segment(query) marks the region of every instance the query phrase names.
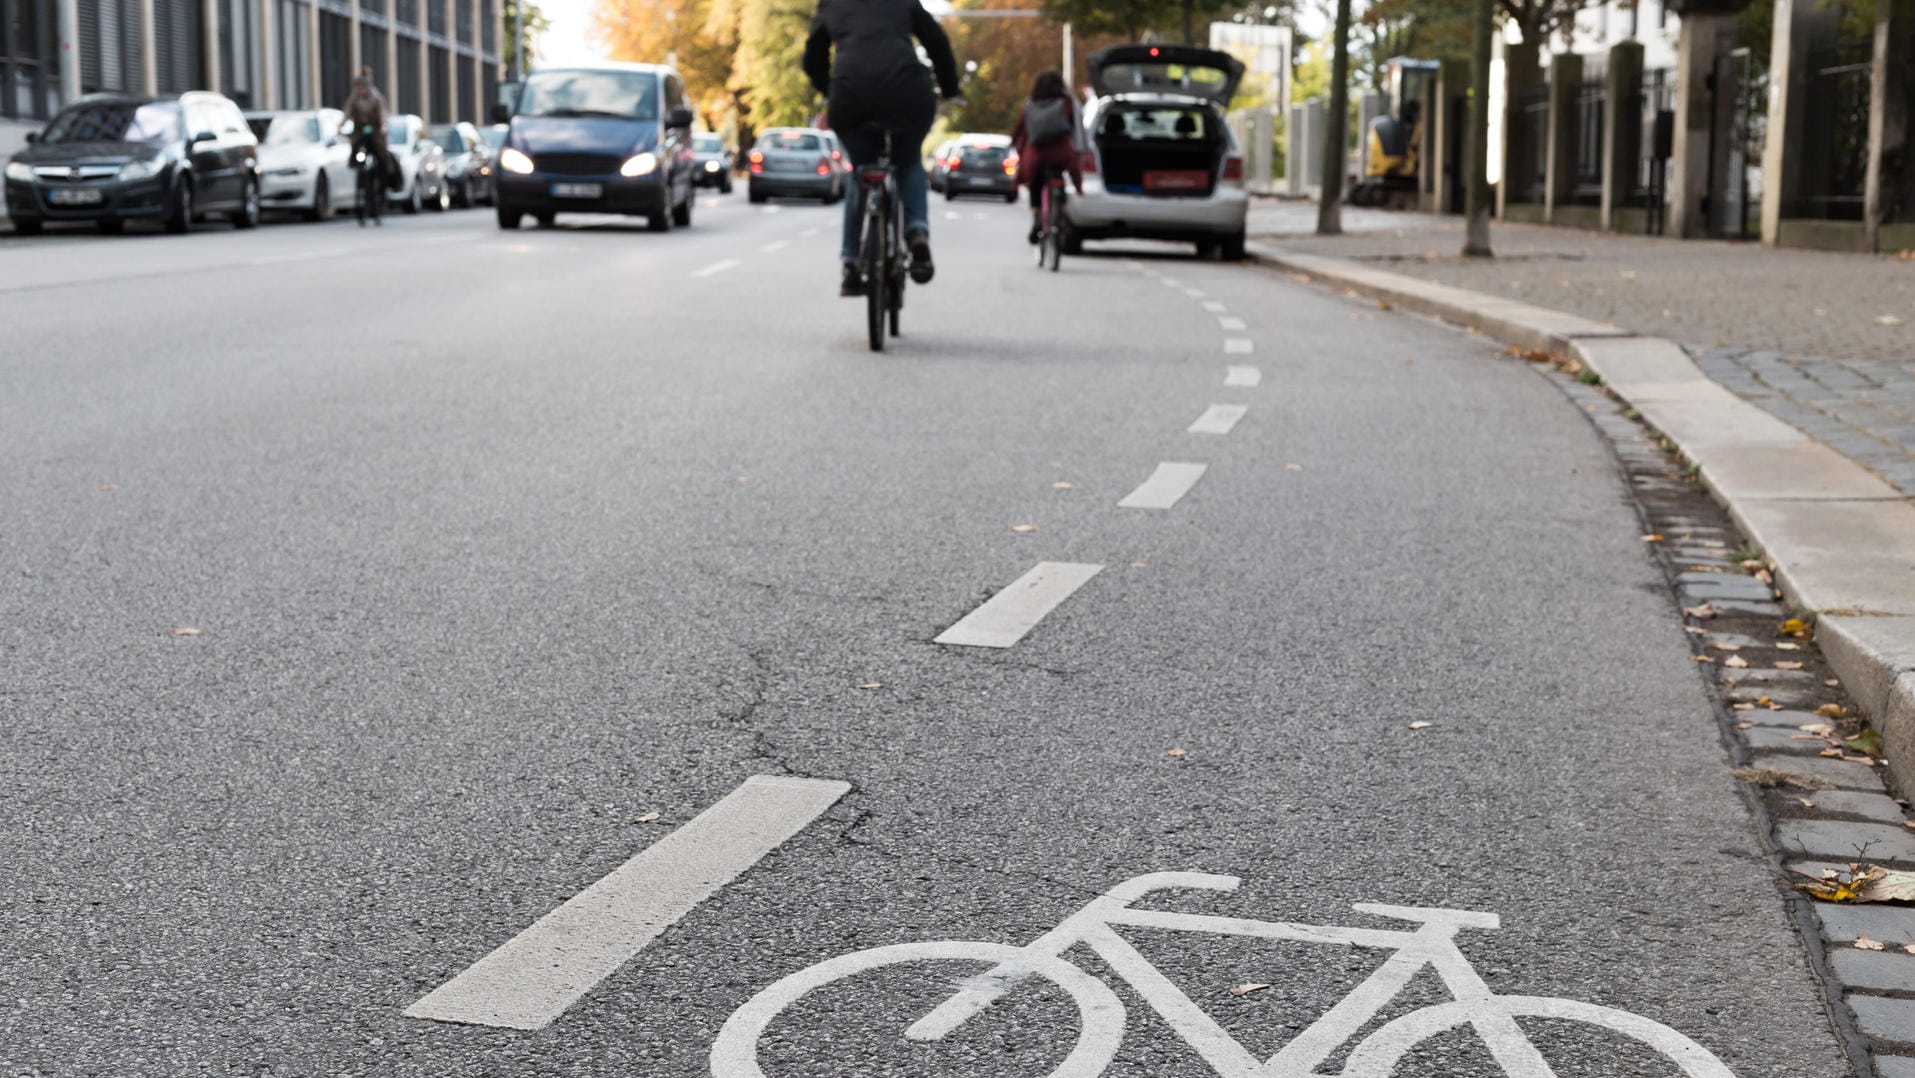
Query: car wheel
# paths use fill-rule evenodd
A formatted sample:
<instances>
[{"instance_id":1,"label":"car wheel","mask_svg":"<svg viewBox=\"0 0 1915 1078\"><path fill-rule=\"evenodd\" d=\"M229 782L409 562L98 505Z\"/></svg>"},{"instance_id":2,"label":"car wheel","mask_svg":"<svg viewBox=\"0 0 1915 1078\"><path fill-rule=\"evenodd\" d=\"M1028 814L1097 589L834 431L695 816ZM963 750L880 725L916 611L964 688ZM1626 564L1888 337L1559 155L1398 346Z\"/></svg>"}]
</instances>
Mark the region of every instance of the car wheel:
<instances>
[{"instance_id":1,"label":"car wheel","mask_svg":"<svg viewBox=\"0 0 1915 1078\"><path fill-rule=\"evenodd\" d=\"M683 202L672 210L672 223L678 227L689 227L692 223L693 206L696 199L695 192L688 190L687 195Z\"/></svg>"},{"instance_id":2,"label":"car wheel","mask_svg":"<svg viewBox=\"0 0 1915 1078\"><path fill-rule=\"evenodd\" d=\"M499 227L504 230L517 230L520 226L523 215L522 211L509 208L502 204L498 204L495 209Z\"/></svg>"},{"instance_id":3,"label":"car wheel","mask_svg":"<svg viewBox=\"0 0 1915 1078\"><path fill-rule=\"evenodd\" d=\"M103 218L96 221L96 228L102 235L118 235L125 231L125 220L118 218Z\"/></svg>"},{"instance_id":4,"label":"car wheel","mask_svg":"<svg viewBox=\"0 0 1915 1078\"><path fill-rule=\"evenodd\" d=\"M755 204L766 202L766 195L762 192L753 188L748 194L749 202Z\"/></svg>"},{"instance_id":5,"label":"car wheel","mask_svg":"<svg viewBox=\"0 0 1915 1078\"><path fill-rule=\"evenodd\" d=\"M556 212L548 211L534 213L534 218L540 228L547 229L554 227L556 219Z\"/></svg>"},{"instance_id":6,"label":"car wheel","mask_svg":"<svg viewBox=\"0 0 1915 1078\"><path fill-rule=\"evenodd\" d=\"M257 180L249 176L243 182L240 208L230 215L231 224L237 229L248 230L258 227L261 217L261 206Z\"/></svg>"},{"instance_id":7,"label":"car wheel","mask_svg":"<svg viewBox=\"0 0 1915 1078\"><path fill-rule=\"evenodd\" d=\"M1195 241L1196 256L1201 260L1208 260L1216 256L1218 245L1217 241L1209 239Z\"/></svg>"},{"instance_id":8,"label":"car wheel","mask_svg":"<svg viewBox=\"0 0 1915 1078\"><path fill-rule=\"evenodd\" d=\"M947 186L944 191L945 198L947 202L954 202L957 197L956 191Z\"/></svg>"},{"instance_id":9,"label":"car wheel","mask_svg":"<svg viewBox=\"0 0 1915 1078\"><path fill-rule=\"evenodd\" d=\"M1227 236L1222 239L1220 252L1223 260L1227 262L1242 262L1246 256L1246 235L1243 231L1235 234Z\"/></svg>"},{"instance_id":10,"label":"car wheel","mask_svg":"<svg viewBox=\"0 0 1915 1078\"><path fill-rule=\"evenodd\" d=\"M1017 191L1014 189L1005 195L1005 202L1008 204L1016 204L1018 197Z\"/></svg>"},{"instance_id":11,"label":"car wheel","mask_svg":"<svg viewBox=\"0 0 1915 1078\"><path fill-rule=\"evenodd\" d=\"M415 215L421 212L424 207L422 185L415 177L409 196L403 207L405 214Z\"/></svg>"},{"instance_id":12,"label":"car wheel","mask_svg":"<svg viewBox=\"0 0 1915 1078\"><path fill-rule=\"evenodd\" d=\"M38 218L13 218L13 229L17 234L25 236L33 236L40 235L44 229L44 222Z\"/></svg>"},{"instance_id":13,"label":"car wheel","mask_svg":"<svg viewBox=\"0 0 1915 1078\"><path fill-rule=\"evenodd\" d=\"M473 203L470 188L470 181L465 181L456 186L452 198L453 204L462 209L470 207Z\"/></svg>"},{"instance_id":14,"label":"car wheel","mask_svg":"<svg viewBox=\"0 0 1915 1078\"><path fill-rule=\"evenodd\" d=\"M333 215L334 209L332 204L328 179L323 172L316 179L312 207L306 212L306 220L314 222L325 221Z\"/></svg>"},{"instance_id":15,"label":"car wheel","mask_svg":"<svg viewBox=\"0 0 1915 1078\"><path fill-rule=\"evenodd\" d=\"M727 195L733 192L733 182L727 174L721 181L719 185L720 194Z\"/></svg>"},{"instance_id":16,"label":"car wheel","mask_svg":"<svg viewBox=\"0 0 1915 1078\"><path fill-rule=\"evenodd\" d=\"M1062 248L1064 253L1073 256L1082 255L1084 248L1084 237L1076 229L1066 225L1063 239Z\"/></svg>"},{"instance_id":17,"label":"car wheel","mask_svg":"<svg viewBox=\"0 0 1915 1078\"><path fill-rule=\"evenodd\" d=\"M666 233L671 231L677 211L669 206L647 216L648 230L655 233Z\"/></svg>"},{"instance_id":18,"label":"car wheel","mask_svg":"<svg viewBox=\"0 0 1915 1078\"><path fill-rule=\"evenodd\" d=\"M192 229L194 217L194 199L192 179L188 176L180 175L175 182L171 205L165 219L165 228L169 233L184 234Z\"/></svg>"},{"instance_id":19,"label":"car wheel","mask_svg":"<svg viewBox=\"0 0 1915 1078\"><path fill-rule=\"evenodd\" d=\"M448 186L442 182L438 188L436 195L430 204L430 208L435 212L445 212L449 210L451 202Z\"/></svg>"}]
</instances>

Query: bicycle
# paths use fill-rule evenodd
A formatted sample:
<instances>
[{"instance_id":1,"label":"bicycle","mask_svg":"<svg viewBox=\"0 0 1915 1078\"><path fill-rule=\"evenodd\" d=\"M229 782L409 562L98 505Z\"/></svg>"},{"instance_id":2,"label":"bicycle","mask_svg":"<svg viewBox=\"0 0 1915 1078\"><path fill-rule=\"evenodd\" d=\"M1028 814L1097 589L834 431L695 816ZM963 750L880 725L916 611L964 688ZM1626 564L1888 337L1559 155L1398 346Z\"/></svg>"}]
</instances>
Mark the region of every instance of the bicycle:
<instances>
[{"instance_id":1,"label":"bicycle","mask_svg":"<svg viewBox=\"0 0 1915 1078\"><path fill-rule=\"evenodd\" d=\"M1223 1078L1313 1078L1323 1064L1370 1023L1425 969L1432 969L1454 997L1452 1002L1423 1007L1389 1021L1354 1045L1336 1078L1387 1078L1418 1043L1466 1025L1473 1026L1500 1067L1514 1078L1554 1078L1555 1073L1515 1020L1521 1016L1587 1023L1640 1042L1676 1065L1687 1078L1735 1078L1710 1051L1668 1026L1627 1012L1563 998L1495 994L1456 945L1455 936L1464 929L1496 929L1501 921L1495 913L1368 904L1354 905L1356 912L1417 923L1413 930L1305 925L1137 909L1131 905L1156 890L1185 889L1235 892L1241 881L1236 877L1185 872L1140 875L1109 890L1024 948L979 941L940 941L883 946L840 956L791 974L760 991L729 1017L712 1046L709 1060L714 1078L765 1078L757 1057L759 1040L774 1019L808 993L849 976L904 962L957 960L988 963L990 969L962 983L955 994L905 1030L906 1039L923 1042L941 1040L1035 974L1063 988L1078 1007L1081 1029L1077 1043L1049 1078L1096 1078L1112 1062L1122 1044L1125 1008L1111 988L1061 956L1083 943L1150 1005L1171 1028ZM1258 1060L1117 933L1119 926L1389 950L1395 952L1372 974L1266 1062Z\"/></svg>"},{"instance_id":2,"label":"bicycle","mask_svg":"<svg viewBox=\"0 0 1915 1078\"><path fill-rule=\"evenodd\" d=\"M867 331L871 351L884 351L887 319L889 336L899 336L904 285L908 263L901 237L901 211L892 159L892 130L877 124L868 124L865 129L882 136L881 149L876 163L859 166L859 194L863 215L859 245L859 266L866 285Z\"/></svg>"},{"instance_id":3,"label":"bicycle","mask_svg":"<svg viewBox=\"0 0 1915 1078\"><path fill-rule=\"evenodd\" d=\"M1041 179L1042 185L1040 196L1040 234L1037 252L1037 267L1042 270L1047 264L1054 273L1060 269L1068 222L1066 214L1067 194L1064 177L1053 169L1044 169Z\"/></svg>"},{"instance_id":4,"label":"bicycle","mask_svg":"<svg viewBox=\"0 0 1915 1078\"><path fill-rule=\"evenodd\" d=\"M373 151L374 139L378 137L371 125L366 125L354 149L353 161L356 177L356 194L355 217L359 226L364 227L369 215L376 226L382 227L386 186L381 156Z\"/></svg>"}]
</instances>

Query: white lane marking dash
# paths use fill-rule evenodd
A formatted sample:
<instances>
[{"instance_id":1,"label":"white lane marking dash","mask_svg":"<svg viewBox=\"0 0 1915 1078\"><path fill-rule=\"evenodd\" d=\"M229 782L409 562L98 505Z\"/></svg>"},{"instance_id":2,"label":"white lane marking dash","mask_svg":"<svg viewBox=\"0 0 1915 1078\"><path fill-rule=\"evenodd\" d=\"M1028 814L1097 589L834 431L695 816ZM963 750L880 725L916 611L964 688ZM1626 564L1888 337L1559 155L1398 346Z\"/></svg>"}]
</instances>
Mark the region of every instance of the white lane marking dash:
<instances>
[{"instance_id":1,"label":"white lane marking dash","mask_svg":"<svg viewBox=\"0 0 1915 1078\"><path fill-rule=\"evenodd\" d=\"M850 790L849 783L778 776L752 776L720 801L636 855L407 1008L407 1017L526 1030L544 1028L682 917L810 823Z\"/></svg>"},{"instance_id":2,"label":"white lane marking dash","mask_svg":"<svg viewBox=\"0 0 1915 1078\"><path fill-rule=\"evenodd\" d=\"M1202 299L1206 294L1204 290L1196 288L1187 288L1183 288L1183 292L1187 297L1195 299Z\"/></svg>"},{"instance_id":3,"label":"white lane marking dash","mask_svg":"<svg viewBox=\"0 0 1915 1078\"><path fill-rule=\"evenodd\" d=\"M944 219L952 221L962 220L964 216L960 213L955 211L944 211Z\"/></svg>"},{"instance_id":4,"label":"white lane marking dash","mask_svg":"<svg viewBox=\"0 0 1915 1078\"><path fill-rule=\"evenodd\" d=\"M761 252L769 254L778 252L789 246L791 241L787 239L774 241L761 247Z\"/></svg>"},{"instance_id":5,"label":"white lane marking dash","mask_svg":"<svg viewBox=\"0 0 1915 1078\"><path fill-rule=\"evenodd\" d=\"M1248 338L1225 338L1223 350L1225 354L1238 355L1248 355L1254 353L1254 342Z\"/></svg>"},{"instance_id":6,"label":"white lane marking dash","mask_svg":"<svg viewBox=\"0 0 1915 1078\"><path fill-rule=\"evenodd\" d=\"M1184 495L1190 491L1207 470L1207 465L1201 463L1161 462L1146 481L1118 502L1118 506L1124 508L1171 509Z\"/></svg>"},{"instance_id":7,"label":"white lane marking dash","mask_svg":"<svg viewBox=\"0 0 1915 1078\"><path fill-rule=\"evenodd\" d=\"M1101 570L1102 564L1041 562L935 638L935 643L964 646L1008 648L1016 644L1048 614Z\"/></svg>"},{"instance_id":8,"label":"white lane marking dash","mask_svg":"<svg viewBox=\"0 0 1915 1078\"><path fill-rule=\"evenodd\" d=\"M1202 304L1205 311L1215 314L1220 314L1226 311L1227 307L1224 303L1216 301L1207 301Z\"/></svg>"},{"instance_id":9,"label":"white lane marking dash","mask_svg":"<svg viewBox=\"0 0 1915 1078\"><path fill-rule=\"evenodd\" d=\"M692 272L691 276L695 278L708 278L735 268L743 264L739 259L732 258L722 260Z\"/></svg>"},{"instance_id":10,"label":"white lane marking dash","mask_svg":"<svg viewBox=\"0 0 1915 1078\"><path fill-rule=\"evenodd\" d=\"M1221 328L1227 331L1245 331L1247 327L1246 323L1240 318L1232 316L1219 316L1218 321Z\"/></svg>"},{"instance_id":11,"label":"white lane marking dash","mask_svg":"<svg viewBox=\"0 0 1915 1078\"><path fill-rule=\"evenodd\" d=\"M1211 404L1201 416L1187 428L1189 433L1222 435L1228 434L1247 411L1247 406L1239 404Z\"/></svg>"},{"instance_id":12,"label":"white lane marking dash","mask_svg":"<svg viewBox=\"0 0 1915 1078\"><path fill-rule=\"evenodd\" d=\"M1166 276L1160 276L1159 279L1161 283L1167 287L1176 288L1182 288L1182 283L1180 280Z\"/></svg>"},{"instance_id":13,"label":"white lane marking dash","mask_svg":"<svg viewBox=\"0 0 1915 1078\"><path fill-rule=\"evenodd\" d=\"M1229 387L1256 387L1260 385L1261 379L1261 372L1258 367L1245 365L1227 365L1223 385Z\"/></svg>"},{"instance_id":14,"label":"white lane marking dash","mask_svg":"<svg viewBox=\"0 0 1915 1078\"><path fill-rule=\"evenodd\" d=\"M813 227L805 230L800 234L802 238L812 238L821 234L822 229L817 227Z\"/></svg>"}]
</instances>

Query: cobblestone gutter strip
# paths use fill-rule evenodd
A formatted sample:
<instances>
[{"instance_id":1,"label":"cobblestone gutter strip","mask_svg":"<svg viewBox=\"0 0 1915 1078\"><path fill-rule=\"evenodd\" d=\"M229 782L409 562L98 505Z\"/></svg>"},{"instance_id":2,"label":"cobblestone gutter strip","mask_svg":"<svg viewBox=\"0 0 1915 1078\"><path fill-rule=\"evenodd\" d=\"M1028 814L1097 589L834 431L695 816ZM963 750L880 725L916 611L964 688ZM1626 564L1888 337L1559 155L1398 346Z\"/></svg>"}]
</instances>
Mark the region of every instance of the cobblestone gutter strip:
<instances>
[{"instance_id":1,"label":"cobblestone gutter strip","mask_svg":"<svg viewBox=\"0 0 1915 1078\"><path fill-rule=\"evenodd\" d=\"M1835 672L1883 737L1890 781L1903 795L1915 795L1915 505L1881 479L1711 380L1680 347L1660 338L1635 336L1620 327L1376 269L1342 259L1301 254L1254 242L1249 251L1260 262L1456 324L1520 347L1578 359L1699 469L1700 478L1777 569L1777 584L1798 612L1816 615L1817 632Z\"/></svg>"}]
</instances>

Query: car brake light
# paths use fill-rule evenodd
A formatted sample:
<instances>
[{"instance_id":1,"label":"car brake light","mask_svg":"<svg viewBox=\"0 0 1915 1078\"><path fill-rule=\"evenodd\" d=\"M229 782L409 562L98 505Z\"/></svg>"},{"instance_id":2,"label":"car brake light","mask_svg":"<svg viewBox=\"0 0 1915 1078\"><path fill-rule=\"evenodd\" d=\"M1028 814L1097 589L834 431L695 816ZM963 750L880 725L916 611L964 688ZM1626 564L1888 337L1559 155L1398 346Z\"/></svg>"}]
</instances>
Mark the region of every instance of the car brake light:
<instances>
[{"instance_id":1,"label":"car brake light","mask_svg":"<svg viewBox=\"0 0 1915 1078\"><path fill-rule=\"evenodd\" d=\"M1014 155L1006 158L1003 163L1003 170L1008 175L1015 175L1019 162L1017 157Z\"/></svg>"},{"instance_id":2,"label":"car brake light","mask_svg":"<svg viewBox=\"0 0 1915 1078\"><path fill-rule=\"evenodd\" d=\"M1149 49L1149 55L1154 58L1158 57L1160 54L1160 50L1154 46Z\"/></svg>"},{"instance_id":3,"label":"car brake light","mask_svg":"<svg viewBox=\"0 0 1915 1078\"><path fill-rule=\"evenodd\" d=\"M831 153L831 159L834 161L842 161L842 153L838 150L833 150Z\"/></svg>"},{"instance_id":4,"label":"car brake light","mask_svg":"<svg viewBox=\"0 0 1915 1078\"><path fill-rule=\"evenodd\" d=\"M1225 160L1223 178L1228 181L1241 181L1244 177L1244 161L1242 157L1232 156Z\"/></svg>"},{"instance_id":5,"label":"car brake light","mask_svg":"<svg viewBox=\"0 0 1915 1078\"><path fill-rule=\"evenodd\" d=\"M946 167L954 169L960 167L961 163L961 158L955 155L945 160Z\"/></svg>"},{"instance_id":6,"label":"car brake light","mask_svg":"<svg viewBox=\"0 0 1915 1078\"><path fill-rule=\"evenodd\" d=\"M752 151L749 155L749 162L755 164L761 164L764 160L762 152L756 151Z\"/></svg>"},{"instance_id":7,"label":"car brake light","mask_svg":"<svg viewBox=\"0 0 1915 1078\"><path fill-rule=\"evenodd\" d=\"M816 166L816 171L818 175L828 175L831 170L830 158L821 157Z\"/></svg>"}]
</instances>

